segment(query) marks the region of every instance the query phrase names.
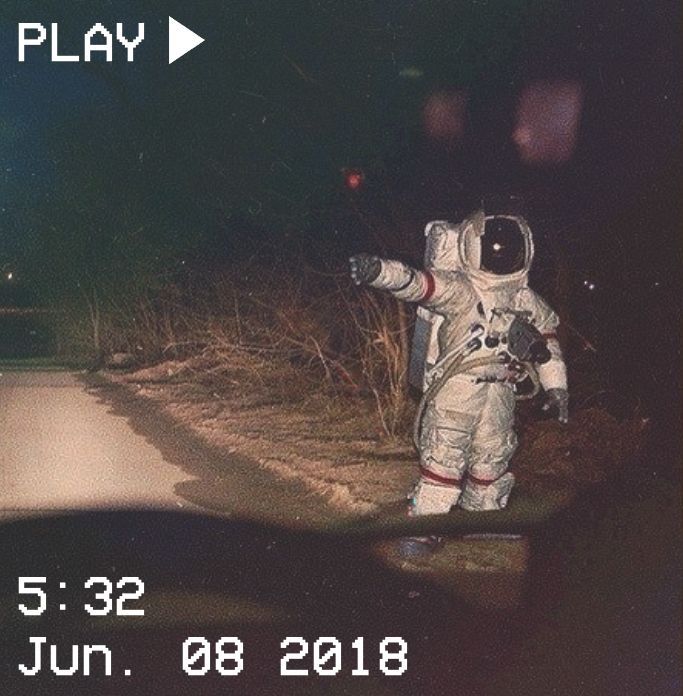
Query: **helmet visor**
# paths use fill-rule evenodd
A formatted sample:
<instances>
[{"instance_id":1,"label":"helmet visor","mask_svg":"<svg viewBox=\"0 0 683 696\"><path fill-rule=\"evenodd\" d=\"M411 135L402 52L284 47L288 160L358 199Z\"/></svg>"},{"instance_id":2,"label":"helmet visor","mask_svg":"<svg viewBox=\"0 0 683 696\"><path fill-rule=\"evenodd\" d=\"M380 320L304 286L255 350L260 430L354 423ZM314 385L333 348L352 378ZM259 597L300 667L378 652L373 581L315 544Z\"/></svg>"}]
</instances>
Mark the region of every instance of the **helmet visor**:
<instances>
[{"instance_id":1,"label":"helmet visor","mask_svg":"<svg viewBox=\"0 0 683 696\"><path fill-rule=\"evenodd\" d=\"M502 217L494 217L486 220L484 233L480 238L481 247L480 266L482 270L501 276L513 274L523 269L526 264L527 245L523 234L517 222L513 219Z\"/></svg>"}]
</instances>

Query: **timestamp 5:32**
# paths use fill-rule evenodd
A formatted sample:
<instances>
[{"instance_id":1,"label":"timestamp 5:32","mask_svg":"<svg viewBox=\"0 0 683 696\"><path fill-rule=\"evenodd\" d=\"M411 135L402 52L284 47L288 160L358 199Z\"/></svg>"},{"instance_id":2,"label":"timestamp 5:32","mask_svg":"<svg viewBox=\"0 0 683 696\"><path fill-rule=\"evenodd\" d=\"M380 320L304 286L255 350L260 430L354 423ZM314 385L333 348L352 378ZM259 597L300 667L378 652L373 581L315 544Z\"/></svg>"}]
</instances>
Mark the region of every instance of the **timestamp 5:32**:
<instances>
[{"instance_id":1,"label":"timestamp 5:32","mask_svg":"<svg viewBox=\"0 0 683 696\"><path fill-rule=\"evenodd\" d=\"M145 588L144 583L139 577L133 576L123 577L115 581L103 576L94 576L89 578L77 589L92 593L89 601L85 602L79 607L92 616L106 616L113 613L118 616L144 616L144 609L132 605L143 596ZM19 611L26 616L42 616L54 600L48 598L47 577L41 576L23 576L18 578L18 593L24 601L18 604ZM53 604L61 611L67 611L69 607L60 596L60 601ZM61 581L58 586L61 591L67 590L67 582Z\"/></svg>"}]
</instances>

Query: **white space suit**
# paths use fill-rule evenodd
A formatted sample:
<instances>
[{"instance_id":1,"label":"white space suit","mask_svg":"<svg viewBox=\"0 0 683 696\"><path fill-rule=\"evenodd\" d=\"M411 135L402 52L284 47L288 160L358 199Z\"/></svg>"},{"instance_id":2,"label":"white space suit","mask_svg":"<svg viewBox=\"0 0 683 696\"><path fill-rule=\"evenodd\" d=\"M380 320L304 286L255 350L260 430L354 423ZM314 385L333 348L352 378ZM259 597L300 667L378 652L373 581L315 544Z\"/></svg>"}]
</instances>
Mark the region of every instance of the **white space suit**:
<instances>
[{"instance_id":1,"label":"white space suit","mask_svg":"<svg viewBox=\"0 0 683 696\"><path fill-rule=\"evenodd\" d=\"M376 278L363 278L352 258L352 275L356 281L390 292L395 298L420 304L418 321L428 321L435 329L436 339L426 341L426 385L441 377L442 382L432 399L427 400L419 427L420 478L412 498L411 515L447 513L456 503L467 510L497 510L506 506L515 477L506 469L518 443L514 430L514 364L508 352L508 334L515 316L525 316L546 339L550 358L537 368L541 386L552 395L560 395L561 420L566 421L567 387L566 371L556 333L558 318L545 301L526 285L533 256L533 241L526 221L516 216L486 216L480 211L458 225L441 222L428 224L425 271L417 271L400 262L374 258ZM460 359L460 368L451 374L438 374L446 360Z\"/></svg>"}]
</instances>

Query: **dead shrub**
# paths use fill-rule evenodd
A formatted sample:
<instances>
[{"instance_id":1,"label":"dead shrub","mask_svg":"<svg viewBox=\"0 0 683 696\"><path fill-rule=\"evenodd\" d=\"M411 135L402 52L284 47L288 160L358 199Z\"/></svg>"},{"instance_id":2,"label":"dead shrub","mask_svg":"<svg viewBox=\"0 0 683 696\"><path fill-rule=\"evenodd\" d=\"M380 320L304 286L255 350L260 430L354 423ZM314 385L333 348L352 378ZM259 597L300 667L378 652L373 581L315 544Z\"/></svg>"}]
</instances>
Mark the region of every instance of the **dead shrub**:
<instances>
[{"instance_id":1,"label":"dead shrub","mask_svg":"<svg viewBox=\"0 0 683 696\"><path fill-rule=\"evenodd\" d=\"M250 355L251 379L261 379L274 364L291 366L293 378L282 389L299 398L303 392L327 391L338 397L371 395L382 432L393 437L404 430L411 408L407 387L407 372L411 310L391 297L353 288L346 278L309 271L294 275L286 269L254 267L190 275L139 291L136 296L95 295L96 303L80 303L62 315L56 332L62 339L61 354L70 352L89 353L95 360L114 353L131 353L140 365L148 365L165 360L185 360L202 355L204 367L215 375L233 372L242 355Z\"/></svg>"}]
</instances>

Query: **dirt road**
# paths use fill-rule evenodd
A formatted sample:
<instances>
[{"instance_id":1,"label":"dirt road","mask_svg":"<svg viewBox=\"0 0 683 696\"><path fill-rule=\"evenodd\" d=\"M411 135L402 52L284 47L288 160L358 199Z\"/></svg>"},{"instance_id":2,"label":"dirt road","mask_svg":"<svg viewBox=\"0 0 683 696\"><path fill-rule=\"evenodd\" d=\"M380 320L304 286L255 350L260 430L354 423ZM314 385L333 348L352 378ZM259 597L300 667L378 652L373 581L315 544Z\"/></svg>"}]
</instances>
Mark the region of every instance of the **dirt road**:
<instances>
[{"instance_id":1,"label":"dirt road","mask_svg":"<svg viewBox=\"0 0 683 696\"><path fill-rule=\"evenodd\" d=\"M75 373L43 371L9 372L0 374L0 516L8 518L39 514L43 511L104 509L109 508L180 509L219 513L228 516L254 517L275 522L301 519L306 514L315 519L324 514L324 506L308 495L305 505L289 505L294 490L243 457L235 456L228 459L212 451L180 426L126 395L125 390Z\"/></svg>"}]
</instances>

